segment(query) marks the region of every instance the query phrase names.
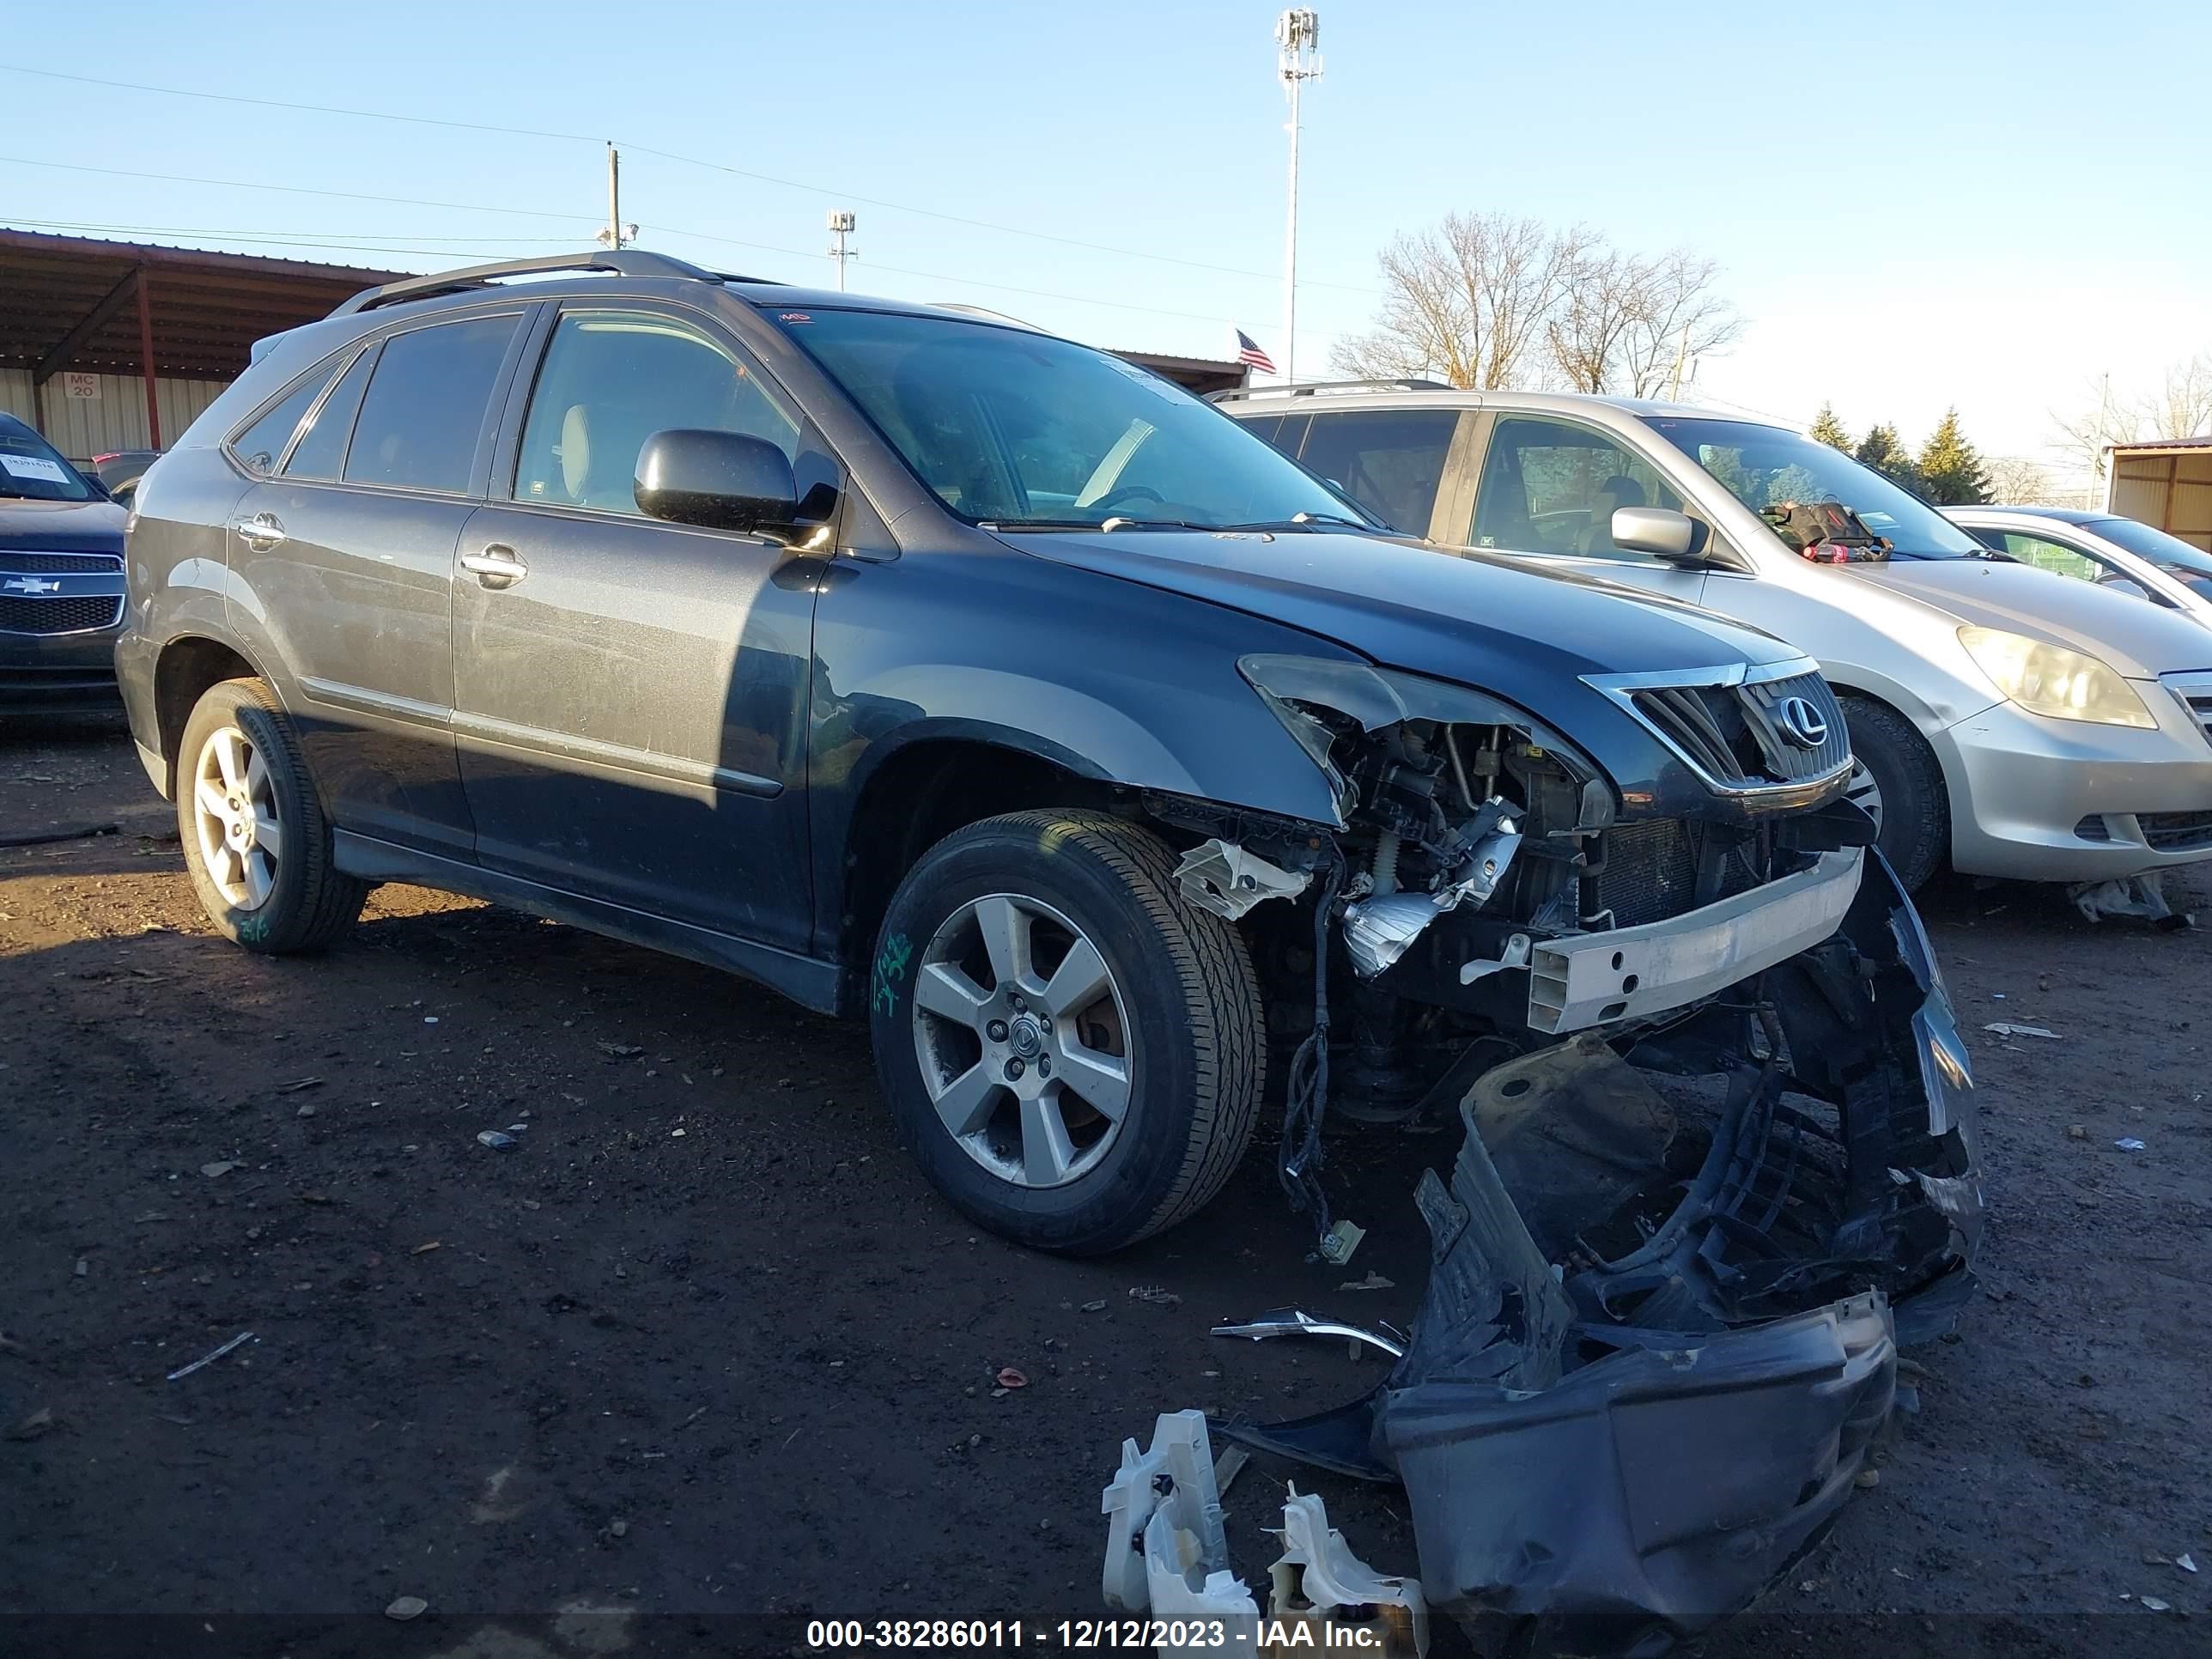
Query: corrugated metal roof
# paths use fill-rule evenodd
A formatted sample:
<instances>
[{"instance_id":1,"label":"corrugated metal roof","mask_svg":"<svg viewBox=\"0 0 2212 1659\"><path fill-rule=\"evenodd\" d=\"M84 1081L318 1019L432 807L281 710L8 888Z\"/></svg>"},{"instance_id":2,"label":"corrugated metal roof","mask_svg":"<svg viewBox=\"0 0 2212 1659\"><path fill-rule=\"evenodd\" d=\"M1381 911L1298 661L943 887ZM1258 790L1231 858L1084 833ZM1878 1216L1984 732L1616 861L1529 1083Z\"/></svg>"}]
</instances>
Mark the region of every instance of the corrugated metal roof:
<instances>
[{"instance_id":1,"label":"corrugated metal roof","mask_svg":"<svg viewBox=\"0 0 2212 1659\"><path fill-rule=\"evenodd\" d=\"M114 374L143 374L138 299L142 284L149 303L155 374L165 377L228 380L244 371L253 340L315 319L360 289L397 279L405 273L0 228L0 366L28 369L40 381L65 369Z\"/></svg>"},{"instance_id":2,"label":"corrugated metal roof","mask_svg":"<svg viewBox=\"0 0 2212 1659\"><path fill-rule=\"evenodd\" d=\"M2113 443L2105 447L2108 451L2116 453L2130 452L2202 449L2212 449L2212 434L2201 434L2196 436Z\"/></svg>"}]
</instances>

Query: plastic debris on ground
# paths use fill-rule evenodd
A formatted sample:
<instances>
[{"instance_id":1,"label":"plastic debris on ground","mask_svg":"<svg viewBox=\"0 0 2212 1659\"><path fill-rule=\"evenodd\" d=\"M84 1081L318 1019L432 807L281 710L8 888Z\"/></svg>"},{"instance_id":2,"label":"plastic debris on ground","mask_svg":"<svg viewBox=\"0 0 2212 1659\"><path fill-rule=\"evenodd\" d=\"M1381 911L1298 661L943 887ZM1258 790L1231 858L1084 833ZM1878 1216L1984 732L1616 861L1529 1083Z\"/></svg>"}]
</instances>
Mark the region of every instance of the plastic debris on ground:
<instances>
[{"instance_id":1,"label":"plastic debris on ground","mask_svg":"<svg viewBox=\"0 0 2212 1659\"><path fill-rule=\"evenodd\" d=\"M2133 1137L2124 1137L2116 1140L2114 1144L2117 1149L2130 1152L2139 1152L2146 1150L2146 1143L2140 1139Z\"/></svg>"},{"instance_id":2,"label":"plastic debris on ground","mask_svg":"<svg viewBox=\"0 0 2212 1659\"><path fill-rule=\"evenodd\" d=\"M1985 1024L1984 1029L2003 1037L2027 1037L2052 1040L2063 1040L2059 1034L2043 1027L2002 1022Z\"/></svg>"},{"instance_id":3,"label":"plastic debris on ground","mask_svg":"<svg viewBox=\"0 0 2212 1659\"><path fill-rule=\"evenodd\" d=\"M1207 1655L1223 1648L1268 1656L1343 1648L1395 1659L1421 1659L1428 1644L1428 1608L1417 1579L1380 1574L1358 1558L1329 1522L1321 1498L1291 1492L1281 1512L1282 1553L1269 1570L1269 1605L1264 1620L1250 1589L1231 1570L1221 1489L1244 1465L1233 1450L1214 1463L1204 1413L1188 1410L1159 1415L1149 1449L1125 1440L1120 1468L1102 1494L1102 1512L1109 1519L1100 1589L1109 1607L1148 1616L1163 1636L1183 1620L1194 1646L1163 1639L1154 1650L1160 1656Z\"/></svg>"},{"instance_id":4,"label":"plastic debris on ground","mask_svg":"<svg viewBox=\"0 0 2212 1659\"><path fill-rule=\"evenodd\" d=\"M1317 1252L1322 1260L1334 1266L1346 1266L1365 1236L1364 1230L1349 1220L1338 1220L1319 1243Z\"/></svg>"}]
</instances>

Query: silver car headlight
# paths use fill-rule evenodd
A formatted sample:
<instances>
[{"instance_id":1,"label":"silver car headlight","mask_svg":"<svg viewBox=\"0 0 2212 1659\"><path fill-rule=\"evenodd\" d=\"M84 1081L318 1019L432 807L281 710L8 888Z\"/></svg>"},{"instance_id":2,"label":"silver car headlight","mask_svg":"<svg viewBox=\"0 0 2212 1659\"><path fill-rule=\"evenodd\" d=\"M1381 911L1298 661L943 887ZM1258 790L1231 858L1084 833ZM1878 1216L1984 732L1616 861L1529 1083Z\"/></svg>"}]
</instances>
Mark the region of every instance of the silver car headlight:
<instances>
[{"instance_id":1,"label":"silver car headlight","mask_svg":"<svg viewBox=\"0 0 2212 1659\"><path fill-rule=\"evenodd\" d=\"M2015 633L1969 625L1958 629L1960 644L2004 696L2026 710L2054 718L2140 728L2156 728L2156 720L2124 677L2095 657Z\"/></svg>"}]
</instances>

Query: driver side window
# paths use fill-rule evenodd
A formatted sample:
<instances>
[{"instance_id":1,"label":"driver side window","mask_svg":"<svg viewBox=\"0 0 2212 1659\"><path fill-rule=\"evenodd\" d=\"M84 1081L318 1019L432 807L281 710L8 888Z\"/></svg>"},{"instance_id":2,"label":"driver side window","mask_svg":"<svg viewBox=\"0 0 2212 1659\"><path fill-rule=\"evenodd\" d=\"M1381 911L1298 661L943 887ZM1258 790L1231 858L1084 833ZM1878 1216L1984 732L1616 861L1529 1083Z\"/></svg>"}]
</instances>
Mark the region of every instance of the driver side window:
<instances>
[{"instance_id":1,"label":"driver side window","mask_svg":"<svg viewBox=\"0 0 2212 1659\"><path fill-rule=\"evenodd\" d=\"M1480 483L1469 542L1475 546L1508 550L1646 562L1649 556L1615 546L1611 537L1611 514L1620 507L1657 507L1680 511L1682 501L1647 460L1592 429L1563 422L1522 416L1499 416L1493 429Z\"/></svg>"},{"instance_id":2,"label":"driver side window","mask_svg":"<svg viewBox=\"0 0 2212 1659\"><path fill-rule=\"evenodd\" d=\"M637 515L633 478L640 449L653 433L674 428L721 430L765 439L796 459L799 423L735 349L676 317L659 312L577 309L562 313L549 343L522 435L513 494L515 500Z\"/></svg>"}]
</instances>

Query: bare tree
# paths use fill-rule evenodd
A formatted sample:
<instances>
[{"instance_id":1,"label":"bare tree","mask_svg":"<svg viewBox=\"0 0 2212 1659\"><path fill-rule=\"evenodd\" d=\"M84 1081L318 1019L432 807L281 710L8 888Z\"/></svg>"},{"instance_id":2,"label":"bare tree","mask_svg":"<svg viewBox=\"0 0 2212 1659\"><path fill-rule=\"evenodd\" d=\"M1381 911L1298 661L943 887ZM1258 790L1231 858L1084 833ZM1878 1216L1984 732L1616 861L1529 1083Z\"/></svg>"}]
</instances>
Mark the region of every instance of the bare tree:
<instances>
[{"instance_id":1,"label":"bare tree","mask_svg":"<svg viewBox=\"0 0 2212 1659\"><path fill-rule=\"evenodd\" d=\"M1577 232L1556 232L1535 219L1498 214L1449 215L1437 228L1398 236L1380 257L1385 295L1375 330L1339 345L1331 360L1339 370L1364 378L1440 377L1462 388L1494 389L1517 386L1542 368L1535 352L1584 252L1585 239Z\"/></svg>"},{"instance_id":2,"label":"bare tree","mask_svg":"<svg viewBox=\"0 0 2212 1659\"><path fill-rule=\"evenodd\" d=\"M1738 312L1715 289L1718 269L1714 262L1679 247L1650 262L1635 316L1621 343L1622 372L1628 392L1637 397L1651 397L1674 380L1677 366L1731 344L1741 337L1744 324Z\"/></svg>"},{"instance_id":3,"label":"bare tree","mask_svg":"<svg viewBox=\"0 0 2212 1659\"><path fill-rule=\"evenodd\" d=\"M2212 349L2167 368L2160 391L2144 398L2141 406L2144 419L2153 435L2163 438L2185 438L2212 431Z\"/></svg>"},{"instance_id":4,"label":"bare tree","mask_svg":"<svg viewBox=\"0 0 2212 1659\"><path fill-rule=\"evenodd\" d=\"M2054 490L2046 468L2031 458L2002 457L1987 460L1990 499L1993 503L2007 505L2039 505L2051 502Z\"/></svg>"},{"instance_id":5,"label":"bare tree","mask_svg":"<svg viewBox=\"0 0 2212 1659\"><path fill-rule=\"evenodd\" d=\"M1571 270L1565 294L1547 326L1553 357L1559 372L1574 390L1593 393L1605 392L1621 374L1624 347L1650 307L1656 270L1656 264L1613 249L1592 238L1583 244Z\"/></svg>"}]
</instances>

